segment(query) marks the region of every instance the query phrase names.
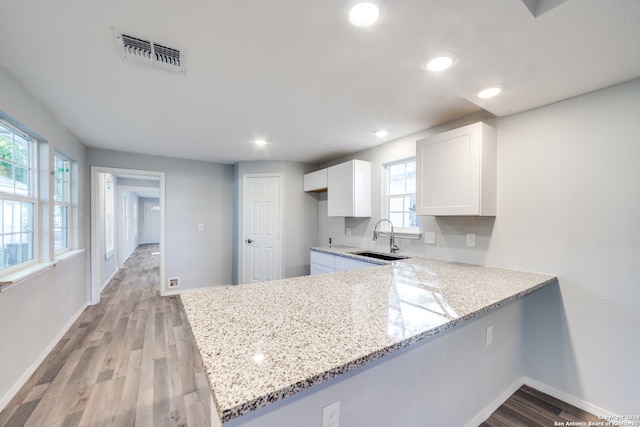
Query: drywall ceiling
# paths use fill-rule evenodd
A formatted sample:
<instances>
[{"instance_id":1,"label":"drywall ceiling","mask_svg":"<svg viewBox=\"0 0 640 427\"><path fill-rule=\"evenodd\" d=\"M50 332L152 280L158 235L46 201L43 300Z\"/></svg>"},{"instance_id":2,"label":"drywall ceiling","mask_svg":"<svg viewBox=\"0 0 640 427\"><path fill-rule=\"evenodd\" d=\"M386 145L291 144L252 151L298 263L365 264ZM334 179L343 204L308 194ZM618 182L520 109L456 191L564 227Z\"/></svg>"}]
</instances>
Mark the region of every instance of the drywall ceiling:
<instances>
[{"instance_id":1,"label":"drywall ceiling","mask_svg":"<svg viewBox=\"0 0 640 427\"><path fill-rule=\"evenodd\" d=\"M1 0L0 65L36 97L87 146L132 152L229 163L241 160L287 160L318 163L404 136L483 109L497 116L512 114L640 77L640 3L636 0L525 0L387 0L381 20L370 28L356 28L347 21L349 1L325 0L115 0L100 2L73 0ZM186 52L185 75L124 62L114 36L113 27L133 36L144 38ZM432 74L421 69L422 61L443 50L456 52L460 60L446 73ZM475 96L478 89L496 82L507 86L502 96L482 101ZM389 135L381 140L372 134L376 129L388 129ZM260 148L251 142L258 137L270 143Z\"/></svg>"}]
</instances>

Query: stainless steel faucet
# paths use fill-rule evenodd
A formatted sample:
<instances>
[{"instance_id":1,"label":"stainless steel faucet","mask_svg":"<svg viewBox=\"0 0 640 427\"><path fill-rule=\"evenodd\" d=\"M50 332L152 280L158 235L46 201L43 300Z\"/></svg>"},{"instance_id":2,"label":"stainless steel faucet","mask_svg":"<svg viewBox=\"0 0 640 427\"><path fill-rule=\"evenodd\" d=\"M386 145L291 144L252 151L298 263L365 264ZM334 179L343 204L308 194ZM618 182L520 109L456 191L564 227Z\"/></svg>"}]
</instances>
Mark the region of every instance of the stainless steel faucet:
<instances>
[{"instance_id":1,"label":"stainless steel faucet","mask_svg":"<svg viewBox=\"0 0 640 427\"><path fill-rule=\"evenodd\" d=\"M395 241L394 227L392 222L388 219L381 219L375 224L373 232L373 241L377 241L379 234L385 235L389 237L390 253L392 254L396 252L399 248L395 244L394 239ZM378 231L378 227L381 223L385 221L389 223L391 228L391 232L382 231Z\"/></svg>"}]
</instances>

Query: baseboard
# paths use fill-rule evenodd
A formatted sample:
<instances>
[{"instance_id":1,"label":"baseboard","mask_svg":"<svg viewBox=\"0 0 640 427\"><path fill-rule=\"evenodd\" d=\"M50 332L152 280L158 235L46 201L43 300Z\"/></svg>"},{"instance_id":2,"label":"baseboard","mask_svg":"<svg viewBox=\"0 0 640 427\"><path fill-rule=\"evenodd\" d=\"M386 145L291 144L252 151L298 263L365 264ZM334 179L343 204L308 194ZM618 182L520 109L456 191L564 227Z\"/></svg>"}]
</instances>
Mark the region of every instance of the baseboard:
<instances>
[{"instance_id":1,"label":"baseboard","mask_svg":"<svg viewBox=\"0 0 640 427\"><path fill-rule=\"evenodd\" d=\"M43 351L40 355L28 368L0 400L0 412L5 409L5 408L20 390L24 386L31 376L42 363L49 354L87 307L86 302L82 307L68 322Z\"/></svg>"},{"instance_id":2,"label":"baseboard","mask_svg":"<svg viewBox=\"0 0 640 427\"><path fill-rule=\"evenodd\" d=\"M523 385L525 384L524 379L526 378L521 377L510 386L502 393L498 396L470 420L465 424L465 427L477 427L493 414L501 405Z\"/></svg>"},{"instance_id":3,"label":"baseboard","mask_svg":"<svg viewBox=\"0 0 640 427\"><path fill-rule=\"evenodd\" d=\"M590 413L597 416L602 416L615 417L615 414L596 405L578 398L574 396L561 391L529 377L523 377L524 384L549 395Z\"/></svg>"}]
</instances>

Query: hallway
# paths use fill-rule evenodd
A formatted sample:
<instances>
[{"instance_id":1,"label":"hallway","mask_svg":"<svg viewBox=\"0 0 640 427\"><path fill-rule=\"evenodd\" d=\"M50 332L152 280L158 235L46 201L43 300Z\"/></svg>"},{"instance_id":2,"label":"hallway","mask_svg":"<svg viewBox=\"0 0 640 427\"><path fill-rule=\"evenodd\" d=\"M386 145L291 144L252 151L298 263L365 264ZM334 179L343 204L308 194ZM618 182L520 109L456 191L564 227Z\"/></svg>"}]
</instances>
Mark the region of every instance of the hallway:
<instances>
[{"instance_id":1,"label":"hallway","mask_svg":"<svg viewBox=\"0 0 640 427\"><path fill-rule=\"evenodd\" d=\"M210 394L203 368L184 314L177 296L159 297L159 251L157 243L138 246L125 265L102 291L100 303L86 309L15 397L0 414L0 426L143 426L201 426L210 424Z\"/></svg>"}]
</instances>

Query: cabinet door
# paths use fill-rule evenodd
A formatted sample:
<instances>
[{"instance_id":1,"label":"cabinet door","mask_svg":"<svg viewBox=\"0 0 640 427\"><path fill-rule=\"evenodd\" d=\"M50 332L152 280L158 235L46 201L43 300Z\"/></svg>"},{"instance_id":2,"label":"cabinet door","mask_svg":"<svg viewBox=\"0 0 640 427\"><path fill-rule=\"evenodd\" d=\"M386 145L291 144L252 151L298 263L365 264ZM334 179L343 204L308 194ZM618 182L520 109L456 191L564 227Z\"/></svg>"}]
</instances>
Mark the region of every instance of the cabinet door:
<instances>
[{"instance_id":1,"label":"cabinet door","mask_svg":"<svg viewBox=\"0 0 640 427\"><path fill-rule=\"evenodd\" d=\"M322 191L327 189L327 169L324 169L313 172L304 175L304 191Z\"/></svg>"},{"instance_id":2,"label":"cabinet door","mask_svg":"<svg viewBox=\"0 0 640 427\"><path fill-rule=\"evenodd\" d=\"M328 193L327 198L328 216L349 217L367 217L371 216L371 164L367 161L353 160L348 162L342 163L328 168Z\"/></svg>"},{"instance_id":3,"label":"cabinet door","mask_svg":"<svg viewBox=\"0 0 640 427\"><path fill-rule=\"evenodd\" d=\"M322 252L314 251L312 250L310 253L310 260L311 264L321 265L329 268L333 271L335 264L335 255L330 254Z\"/></svg>"},{"instance_id":4,"label":"cabinet door","mask_svg":"<svg viewBox=\"0 0 640 427\"><path fill-rule=\"evenodd\" d=\"M417 215L495 215L495 130L484 123L477 123L417 141L416 150L417 176Z\"/></svg>"},{"instance_id":5,"label":"cabinet door","mask_svg":"<svg viewBox=\"0 0 640 427\"><path fill-rule=\"evenodd\" d=\"M335 270L331 268L322 265L311 263L310 266L310 275L314 275L330 273L334 272Z\"/></svg>"},{"instance_id":6,"label":"cabinet door","mask_svg":"<svg viewBox=\"0 0 640 427\"><path fill-rule=\"evenodd\" d=\"M354 210L354 193L353 162L345 162L328 168L328 193L327 198L328 216L337 216L348 217L353 216Z\"/></svg>"},{"instance_id":7,"label":"cabinet door","mask_svg":"<svg viewBox=\"0 0 640 427\"><path fill-rule=\"evenodd\" d=\"M335 271L334 265L336 256L331 254L311 250L310 255L310 275L329 273Z\"/></svg>"}]
</instances>

